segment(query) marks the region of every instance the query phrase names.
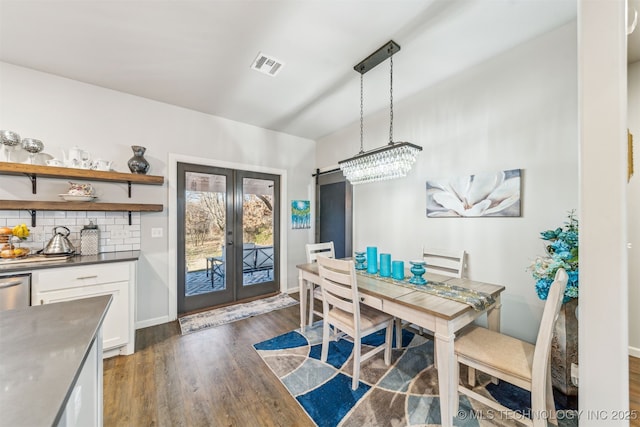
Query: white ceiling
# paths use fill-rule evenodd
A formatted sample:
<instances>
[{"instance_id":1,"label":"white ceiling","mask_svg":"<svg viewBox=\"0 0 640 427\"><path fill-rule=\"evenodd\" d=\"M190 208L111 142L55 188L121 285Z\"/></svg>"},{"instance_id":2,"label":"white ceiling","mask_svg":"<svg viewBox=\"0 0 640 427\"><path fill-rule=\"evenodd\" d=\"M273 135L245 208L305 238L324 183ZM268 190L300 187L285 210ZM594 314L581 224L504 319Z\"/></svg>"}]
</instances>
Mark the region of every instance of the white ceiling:
<instances>
[{"instance_id":1,"label":"white ceiling","mask_svg":"<svg viewBox=\"0 0 640 427\"><path fill-rule=\"evenodd\" d=\"M302 137L318 139L359 119L359 75L352 67L392 38L402 50L394 56L394 101L401 99L502 51L575 19L576 0L277 0L248 1L240 0L0 0L0 60L107 88ZM389 106L389 60L365 75L365 115ZM286 63L276 78L249 69L259 51Z\"/></svg>"}]
</instances>

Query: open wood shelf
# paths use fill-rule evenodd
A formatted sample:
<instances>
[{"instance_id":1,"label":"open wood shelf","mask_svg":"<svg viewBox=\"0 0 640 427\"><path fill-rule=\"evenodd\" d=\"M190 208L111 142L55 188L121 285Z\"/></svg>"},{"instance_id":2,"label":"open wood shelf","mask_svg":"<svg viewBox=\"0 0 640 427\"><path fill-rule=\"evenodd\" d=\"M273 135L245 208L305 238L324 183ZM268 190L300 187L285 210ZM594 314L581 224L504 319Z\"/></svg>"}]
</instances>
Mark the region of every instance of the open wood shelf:
<instances>
[{"instance_id":1,"label":"open wood shelf","mask_svg":"<svg viewBox=\"0 0 640 427\"><path fill-rule=\"evenodd\" d=\"M37 194L37 177L42 177L60 179L78 178L83 180L128 183L128 195L131 199L131 184L154 185L163 185L164 177L158 176L108 171L100 171L72 168L47 166L5 162L0 162L0 175L26 175L32 181L32 193ZM131 212L163 212L163 204L117 203L88 202L56 201L0 200L0 210L30 210L32 226L36 226L36 211L124 211L129 212L129 225L131 225Z\"/></svg>"},{"instance_id":2,"label":"open wood shelf","mask_svg":"<svg viewBox=\"0 0 640 427\"><path fill-rule=\"evenodd\" d=\"M6 162L0 162L0 174L37 176L42 177L63 179L72 178L77 178L95 181L103 181L118 182L149 185L162 185L164 182L164 177L160 176L126 173L111 171L99 171L86 169L58 167Z\"/></svg>"},{"instance_id":3,"label":"open wood shelf","mask_svg":"<svg viewBox=\"0 0 640 427\"><path fill-rule=\"evenodd\" d=\"M31 210L54 211L119 211L142 212L159 212L163 211L163 204L119 203L84 202L62 201L34 201L0 200L0 210Z\"/></svg>"},{"instance_id":4,"label":"open wood shelf","mask_svg":"<svg viewBox=\"0 0 640 427\"><path fill-rule=\"evenodd\" d=\"M0 200L0 210L26 210L30 212L31 216L31 226L36 227L36 211L108 211L112 212L117 211L121 212L125 211L129 213L129 225L132 225L131 212L163 212L163 204L118 203L83 202L63 201L29 201L7 200Z\"/></svg>"}]
</instances>

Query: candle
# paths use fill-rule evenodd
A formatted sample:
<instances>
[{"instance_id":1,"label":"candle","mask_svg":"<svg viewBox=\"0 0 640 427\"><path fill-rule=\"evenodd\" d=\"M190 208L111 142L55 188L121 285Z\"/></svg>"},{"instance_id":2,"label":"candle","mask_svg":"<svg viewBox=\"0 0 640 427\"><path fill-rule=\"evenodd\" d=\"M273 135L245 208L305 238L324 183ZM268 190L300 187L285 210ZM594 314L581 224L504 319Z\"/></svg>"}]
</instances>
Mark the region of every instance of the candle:
<instances>
[{"instance_id":1,"label":"candle","mask_svg":"<svg viewBox=\"0 0 640 427\"><path fill-rule=\"evenodd\" d=\"M392 278L396 280L403 280L404 278L404 262L402 261L393 261L392 264Z\"/></svg>"},{"instance_id":2,"label":"candle","mask_svg":"<svg viewBox=\"0 0 640 427\"><path fill-rule=\"evenodd\" d=\"M390 254L382 253L384 254L380 254L380 276L383 277L390 277L391 275L391 256Z\"/></svg>"},{"instance_id":3,"label":"candle","mask_svg":"<svg viewBox=\"0 0 640 427\"><path fill-rule=\"evenodd\" d=\"M367 272L371 274L376 274L378 269L377 266L377 247L367 247Z\"/></svg>"}]
</instances>

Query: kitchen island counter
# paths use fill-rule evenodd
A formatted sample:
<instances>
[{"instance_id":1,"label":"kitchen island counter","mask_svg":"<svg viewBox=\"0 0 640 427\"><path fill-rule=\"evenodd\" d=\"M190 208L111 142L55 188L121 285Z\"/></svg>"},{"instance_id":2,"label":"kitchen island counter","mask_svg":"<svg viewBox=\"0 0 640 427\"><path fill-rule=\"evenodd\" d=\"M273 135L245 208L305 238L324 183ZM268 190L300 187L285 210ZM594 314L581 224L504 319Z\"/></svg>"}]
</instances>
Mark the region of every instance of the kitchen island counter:
<instances>
[{"instance_id":1,"label":"kitchen island counter","mask_svg":"<svg viewBox=\"0 0 640 427\"><path fill-rule=\"evenodd\" d=\"M108 252L95 255L78 255L65 259L56 261L36 262L13 263L10 261L4 260L0 261L0 274L28 272L39 269L49 268L68 267L126 261L137 261L140 255L140 251L134 251Z\"/></svg>"},{"instance_id":2,"label":"kitchen island counter","mask_svg":"<svg viewBox=\"0 0 640 427\"><path fill-rule=\"evenodd\" d=\"M0 372L0 410L3 426L48 426L64 424L64 416L83 419L80 410L93 409L92 413L101 423L102 417L102 357L91 357L90 353L101 354L100 334L103 321L112 298L110 294L71 301L0 312L0 358L2 365ZM80 384L87 377L93 385L93 393L86 383ZM66 414L68 406L73 409Z\"/></svg>"}]
</instances>

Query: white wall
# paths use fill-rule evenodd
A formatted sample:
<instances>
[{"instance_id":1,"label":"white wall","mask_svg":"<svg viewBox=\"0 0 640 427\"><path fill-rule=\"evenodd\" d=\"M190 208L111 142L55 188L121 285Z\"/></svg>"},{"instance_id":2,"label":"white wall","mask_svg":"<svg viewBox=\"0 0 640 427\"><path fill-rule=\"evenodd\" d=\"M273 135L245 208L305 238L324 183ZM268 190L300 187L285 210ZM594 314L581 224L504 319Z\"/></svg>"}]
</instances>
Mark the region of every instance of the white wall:
<instances>
[{"instance_id":1,"label":"white wall","mask_svg":"<svg viewBox=\"0 0 640 427\"><path fill-rule=\"evenodd\" d=\"M402 102L394 104L394 140L412 142L424 147L416 166L406 179L354 186L354 250L373 244L397 259L418 259L422 245L453 249L464 248L469 254L469 275L472 279L505 285L502 309L502 331L534 342L543 304L535 294L534 282L526 268L535 257L544 254L539 232L562 225L568 211L578 207L578 159L576 57L576 27L573 23L520 46L513 50L472 68ZM426 218L426 180L516 168L522 169L522 216L517 218ZM359 126L355 124L347 129L318 141L318 166L324 167L356 153L359 146ZM365 151L388 142L388 111L365 118ZM394 61L394 86L402 86L401 52Z\"/></svg>"},{"instance_id":2,"label":"white wall","mask_svg":"<svg viewBox=\"0 0 640 427\"><path fill-rule=\"evenodd\" d=\"M77 145L91 152L94 158L113 159L117 171L128 172L126 162L132 156L131 145L142 145L148 148L145 157L152 164L149 174L166 176L165 186L133 186L133 201L144 203L162 203L166 207L162 213L142 213L140 226L142 255L139 264L139 277L137 295L137 326L148 326L170 320L168 276L176 273L168 271L168 211L176 208L167 195L168 182L176 178L167 175L169 152L206 159L240 163L251 166L287 170L287 193L285 199L309 199L308 181L315 164L315 145L313 141L271 131L177 107L0 62L0 128L14 130L22 136L42 139L46 152L60 158L62 150ZM68 187L64 180L39 180L37 196L31 195L29 179L22 177L0 176L0 199L22 199L53 200ZM305 262L304 247L309 237L307 231L289 230L283 244L288 246L288 283L283 287L296 288L295 263ZM94 183L102 201L127 202L126 184ZM150 238L151 227L162 227L165 231L163 239Z\"/></svg>"},{"instance_id":3,"label":"white wall","mask_svg":"<svg viewBox=\"0 0 640 427\"><path fill-rule=\"evenodd\" d=\"M640 301L640 265L637 261L640 257L640 219L640 96L640 62L636 62L628 66L628 109L627 113L629 130L634 137L635 161L635 173L628 184L627 190L628 212L628 230L631 247L628 252L629 266L629 340L630 354L636 357L640 357Z\"/></svg>"},{"instance_id":4,"label":"white wall","mask_svg":"<svg viewBox=\"0 0 640 427\"><path fill-rule=\"evenodd\" d=\"M606 418L590 416L580 418L581 427L598 426L629 425L629 417L618 417L629 410L629 372L628 359L629 327L628 304L628 243L627 172L627 49L625 0L578 0L578 56L580 164L580 188L581 230L579 247L581 267L580 271L581 293L579 309L579 351L580 381L579 408L585 411L597 411Z\"/></svg>"}]
</instances>

